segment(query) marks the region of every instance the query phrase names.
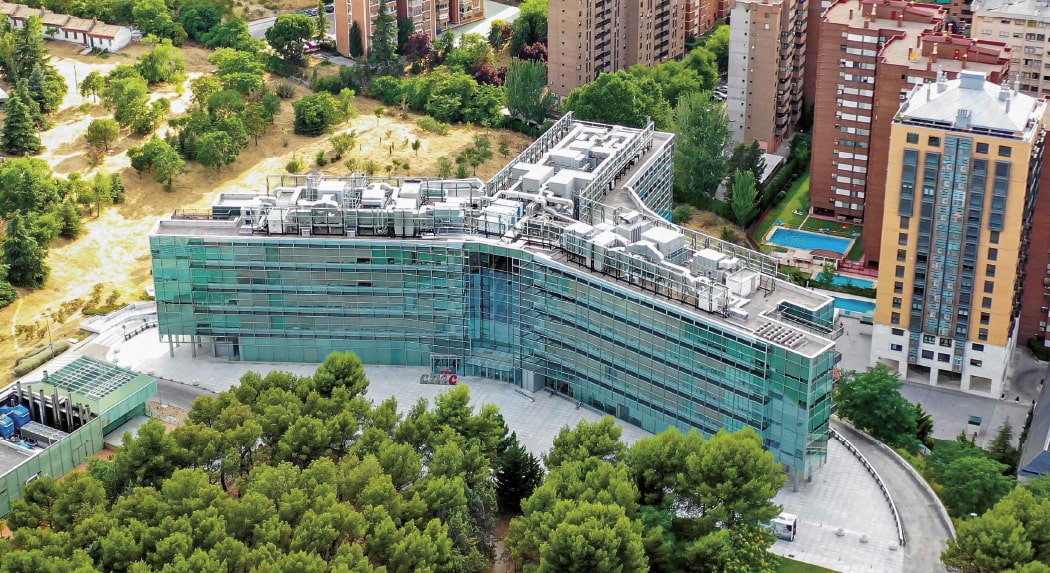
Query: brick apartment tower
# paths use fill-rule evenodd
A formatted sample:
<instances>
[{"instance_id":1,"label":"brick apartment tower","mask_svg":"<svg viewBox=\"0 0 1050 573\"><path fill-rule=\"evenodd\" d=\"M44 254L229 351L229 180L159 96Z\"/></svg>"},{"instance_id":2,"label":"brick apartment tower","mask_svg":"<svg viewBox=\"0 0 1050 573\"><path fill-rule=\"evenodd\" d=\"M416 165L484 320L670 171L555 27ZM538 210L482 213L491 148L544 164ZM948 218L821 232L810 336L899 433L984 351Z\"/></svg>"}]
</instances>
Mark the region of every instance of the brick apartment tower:
<instances>
[{"instance_id":1,"label":"brick apartment tower","mask_svg":"<svg viewBox=\"0 0 1050 573\"><path fill-rule=\"evenodd\" d=\"M938 6L885 0L838 0L827 9L820 24L819 52L814 55L816 75L812 161L811 206L814 214L864 224L863 245L867 263L872 267L878 267L881 246L887 159L890 127L901 102L914 85L936 80L938 69L954 80L963 69L984 73L989 81L1000 82L1010 67L1010 49L1005 44L943 34L946 11Z\"/></svg>"},{"instance_id":2,"label":"brick apartment tower","mask_svg":"<svg viewBox=\"0 0 1050 573\"><path fill-rule=\"evenodd\" d=\"M412 19L415 31L426 35L433 40L444 31L454 27L484 19L484 0L387 0L387 10L398 17ZM335 27L337 51L344 56L349 56L349 32L352 22L357 21L362 31L362 44L366 55L370 49L370 45L374 19L378 13L379 0L334 0Z\"/></svg>"},{"instance_id":3,"label":"brick apartment tower","mask_svg":"<svg viewBox=\"0 0 1050 573\"><path fill-rule=\"evenodd\" d=\"M655 65L684 54L686 0L640 0L636 3L625 0L551 0L549 7L548 38L549 51L548 74L551 91L561 97L565 97L575 88L593 81L600 73L617 71L636 64Z\"/></svg>"},{"instance_id":4,"label":"brick apartment tower","mask_svg":"<svg viewBox=\"0 0 1050 573\"><path fill-rule=\"evenodd\" d=\"M1018 284L1023 284L1023 292L1019 311L1018 344L1026 344L1029 339L1035 339L1045 346L1050 346L1048 323L1050 323L1050 175L1040 177L1038 195L1033 207L1027 211L1026 231L1029 239L1027 257L1019 263L1020 273Z\"/></svg>"},{"instance_id":5,"label":"brick apartment tower","mask_svg":"<svg viewBox=\"0 0 1050 573\"><path fill-rule=\"evenodd\" d=\"M731 12L732 29L730 41L727 110L732 138L736 144L758 140L763 150L772 153L791 137L803 108L803 78L806 59L807 10L794 0L772 0L750 1L739 0ZM775 46L779 57L772 57L771 49Z\"/></svg>"},{"instance_id":6,"label":"brick apartment tower","mask_svg":"<svg viewBox=\"0 0 1050 573\"><path fill-rule=\"evenodd\" d=\"M685 40L701 36L713 27L717 17L719 3L715 0L686 0L685 5Z\"/></svg>"}]
</instances>

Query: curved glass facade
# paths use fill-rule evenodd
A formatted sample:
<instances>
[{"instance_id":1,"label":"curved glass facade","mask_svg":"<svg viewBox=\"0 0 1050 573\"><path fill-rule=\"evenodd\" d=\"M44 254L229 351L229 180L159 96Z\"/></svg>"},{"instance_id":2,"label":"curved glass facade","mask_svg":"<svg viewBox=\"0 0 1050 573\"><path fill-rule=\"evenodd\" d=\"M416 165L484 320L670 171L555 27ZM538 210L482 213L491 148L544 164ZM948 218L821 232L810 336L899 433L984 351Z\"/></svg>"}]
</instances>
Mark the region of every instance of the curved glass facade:
<instances>
[{"instance_id":1,"label":"curved glass facade","mask_svg":"<svg viewBox=\"0 0 1050 573\"><path fill-rule=\"evenodd\" d=\"M764 339L679 301L569 262L559 251L504 244L480 236L408 241L381 237L351 239L310 237L154 235L150 237L161 335L167 340L209 342L217 354L248 361L321 361L332 351L352 351L368 364L421 365L507 381L530 389L551 388L655 433L671 426L711 434L722 428L754 427L795 478L806 478L825 461L834 356L833 344L816 352L798 352ZM813 311L785 303L784 314L808 313L808 322L831 322L831 304Z\"/></svg>"}]
</instances>

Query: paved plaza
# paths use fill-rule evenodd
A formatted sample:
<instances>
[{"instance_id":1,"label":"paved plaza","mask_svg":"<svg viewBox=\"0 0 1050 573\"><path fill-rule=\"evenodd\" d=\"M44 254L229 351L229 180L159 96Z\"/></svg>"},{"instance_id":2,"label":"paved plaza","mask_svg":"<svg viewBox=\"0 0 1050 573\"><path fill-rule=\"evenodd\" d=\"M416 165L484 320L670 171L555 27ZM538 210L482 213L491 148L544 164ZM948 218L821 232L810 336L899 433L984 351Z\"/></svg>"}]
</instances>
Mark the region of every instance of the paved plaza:
<instances>
[{"instance_id":1,"label":"paved plaza","mask_svg":"<svg viewBox=\"0 0 1050 573\"><path fill-rule=\"evenodd\" d=\"M805 484L795 493L787 486L776 495L775 502L782 505L785 512L797 515L799 519L798 533L795 542L778 540L771 550L777 554L846 573L875 572L899 572L904 570L904 550L898 546L896 526L888 505L877 486L874 478L843 444L835 440L829 440L827 463L815 476L811 482Z\"/></svg>"}]
</instances>

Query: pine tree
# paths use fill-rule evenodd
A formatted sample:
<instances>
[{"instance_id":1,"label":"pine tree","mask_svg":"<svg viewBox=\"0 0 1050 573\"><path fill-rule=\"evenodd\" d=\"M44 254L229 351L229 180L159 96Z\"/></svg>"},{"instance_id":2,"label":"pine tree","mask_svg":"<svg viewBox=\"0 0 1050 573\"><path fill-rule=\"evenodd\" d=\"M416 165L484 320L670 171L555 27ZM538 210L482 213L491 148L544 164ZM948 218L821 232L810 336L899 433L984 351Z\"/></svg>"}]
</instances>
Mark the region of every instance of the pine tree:
<instances>
[{"instance_id":1,"label":"pine tree","mask_svg":"<svg viewBox=\"0 0 1050 573\"><path fill-rule=\"evenodd\" d=\"M357 58L362 56L364 52L363 45L362 31L357 21L356 20L351 23L349 34L349 53L351 57Z\"/></svg>"},{"instance_id":2,"label":"pine tree","mask_svg":"<svg viewBox=\"0 0 1050 573\"><path fill-rule=\"evenodd\" d=\"M120 172L115 172L111 174L110 189L110 196L114 203L123 203L125 198L125 187Z\"/></svg>"},{"instance_id":3,"label":"pine tree","mask_svg":"<svg viewBox=\"0 0 1050 573\"><path fill-rule=\"evenodd\" d=\"M924 411L921 403L917 403L915 407L916 413L917 432L916 437L926 447L932 449L934 445L932 434L934 426L934 420L932 416Z\"/></svg>"},{"instance_id":4,"label":"pine tree","mask_svg":"<svg viewBox=\"0 0 1050 573\"><path fill-rule=\"evenodd\" d=\"M995 437L989 446L990 458L1009 467L1009 473L1012 474L1017 461L1017 449L1013 447L1013 431L1008 418L999 428Z\"/></svg>"},{"instance_id":5,"label":"pine tree","mask_svg":"<svg viewBox=\"0 0 1050 573\"><path fill-rule=\"evenodd\" d=\"M18 95L21 101L28 109L30 118L37 129L43 130L48 128L47 121L39 104L32 96L32 92L27 79L23 78L16 83L15 94Z\"/></svg>"},{"instance_id":6,"label":"pine tree","mask_svg":"<svg viewBox=\"0 0 1050 573\"><path fill-rule=\"evenodd\" d=\"M318 0L317 7L317 15L315 19L316 34L315 38L319 42L323 41L327 37L329 22L327 14L325 11L325 5L324 0Z\"/></svg>"},{"instance_id":7,"label":"pine tree","mask_svg":"<svg viewBox=\"0 0 1050 573\"><path fill-rule=\"evenodd\" d=\"M6 103L6 115L3 126L3 132L0 138L0 143L7 154L22 156L35 155L43 149L36 127L34 124L28 107L17 94L13 94Z\"/></svg>"},{"instance_id":8,"label":"pine tree","mask_svg":"<svg viewBox=\"0 0 1050 573\"><path fill-rule=\"evenodd\" d=\"M386 0L380 0L377 16L375 18L373 32L371 38L371 49L369 54L368 61L373 72L379 75L398 75L397 64L397 56L395 48L396 37L396 17L387 9Z\"/></svg>"},{"instance_id":9,"label":"pine tree","mask_svg":"<svg viewBox=\"0 0 1050 573\"><path fill-rule=\"evenodd\" d=\"M521 510L521 501L531 495L533 490L543 481L543 470L537 458L529 452L519 443L515 433L512 433L503 445L504 450L498 455L498 465L496 473L496 490L500 506L505 511L517 512Z\"/></svg>"},{"instance_id":10,"label":"pine tree","mask_svg":"<svg viewBox=\"0 0 1050 573\"><path fill-rule=\"evenodd\" d=\"M47 279L50 269L46 263L47 250L38 244L29 231L28 226L21 212L15 212L8 223L6 240L2 243L3 262L8 268L8 280L12 285L28 288L39 288L43 286Z\"/></svg>"}]
</instances>

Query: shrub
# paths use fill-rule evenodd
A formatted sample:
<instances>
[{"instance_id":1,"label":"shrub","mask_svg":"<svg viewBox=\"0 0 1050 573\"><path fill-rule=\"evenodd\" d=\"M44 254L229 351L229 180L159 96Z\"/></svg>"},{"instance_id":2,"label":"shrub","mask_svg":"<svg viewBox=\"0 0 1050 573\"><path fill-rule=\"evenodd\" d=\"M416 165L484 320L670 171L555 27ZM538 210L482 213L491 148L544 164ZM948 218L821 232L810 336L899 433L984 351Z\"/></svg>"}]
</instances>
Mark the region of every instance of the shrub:
<instances>
[{"instance_id":1,"label":"shrub","mask_svg":"<svg viewBox=\"0 0 1050 573\"><path fill-rule=\"evenodd\" d=\"M689 223L692 218L692 209L687 206L682 206L675 209L672 214L673 222L677 224L682 225Z\"/></svg>"},{"instance_id":2,"label":"shrub","mask_svg":"<svg viewBox=\"0 0 1050 573\"><path fill-rule=\"evenodd\" d=\"M430 117L424 117L417 120L417 126L426 131L440 135L448 135L451 131L451 127L449 124L442 122Z\"/></svg>"},{"instance_id":3,"label":"shrub","mask_svg":"<svg viewBox=\"0 0 1050 573\"><path fill-rule=\"evenodd\" d=\"M315 162L317 166L323 167L329 163L325 150L321 150L317 152L315 158Z\"/></svg>"},{"instance_id":4,"label":"shrub","mask_svg":"<svg viewBox=\"0 0 1050 573\"><path fill-rule=\"evenodd\" d=\"M291 174L297 174L302 172L305 167L303 160L299 159L293 159L287 163L285 167L287 172Z\"/></svg>"},{"instance_id":5,"label":"shrub","mask_svg":"<svg viewBox=\"0 0 1050 573\"><path fill-rule=\"evenodd\" d=\"M279 97L283 99L287 99L291 98L295 96L295 89L294 85L290 82L286 81L281 81L276 87L275 92Z\"/></svg>"},{"instance_id":6,"label":"shrub","mask_svg":"<svg viewBox=\"0 0 1050 573\"><path fill-rule=\"evenodd\" d=\"M1043 345L1042 341L1035 338L1030 338L1027 342L1027 346L1038 360L1045 361L1050 361L1050 348Z\"/></svg>"},{"instance_id":7,"label":"shrub","mask_svg":"<svg viewBox=\"0 0 1050 573\"><path fill-rule=\"evenodd\" d=\"M52 358L51 345L43 344L28 355L24 356L17 361L14 370L15 376L23 376L47 362ZM53 343L54 351L55 356L69 349L71 344L64 340L58 340Z\"/></svg>"}]
</instances>

